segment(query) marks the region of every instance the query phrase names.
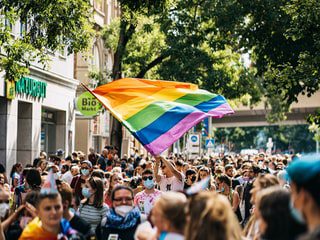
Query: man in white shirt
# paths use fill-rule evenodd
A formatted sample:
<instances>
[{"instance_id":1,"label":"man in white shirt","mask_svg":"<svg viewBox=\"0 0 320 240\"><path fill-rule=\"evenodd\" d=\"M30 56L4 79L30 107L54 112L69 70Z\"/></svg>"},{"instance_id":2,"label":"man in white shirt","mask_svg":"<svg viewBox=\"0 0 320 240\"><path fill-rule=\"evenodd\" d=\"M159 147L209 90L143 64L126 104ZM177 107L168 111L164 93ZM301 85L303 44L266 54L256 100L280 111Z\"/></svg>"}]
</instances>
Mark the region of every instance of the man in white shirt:
<instances>
[{"instance_id":1,"label":"man in white shirt","mask_svg":"<svg viewBox=\"0 0 320 240\"><path fill-rule=\"evenodd\" d=\"M156 162L154 168L154 172L156 177L156 181L159 185L160 186L160 190L165 192L168 191L183 191L185 178L184 174L178 171L175 166L173 162L169 161L164 158L160 156L156 156L155 158ZM161 167L162 173L164 175L159 175L159 167Z\"/></svg>"},{"instance_id":2,"label":"man in white shirt","mask_svg":"<svg viewBox=\"0 0 320 240\"><path fill-rule=\"evenodd\" d=\"M66 165L62 165L61 171L61 175L60 179L65 182L66 182L70 185L73 178L73 176L70 170L69 171L69 166L65 164Z\"/></svg>"},{"instance_id":3,"label":"man in white shirt","mask_svg":"<svg viewBox=\"0 0 320 240\"><path fill-rule=\"evenodd\" d=\"M151 169L147 169L142 172L142 177L144 188L144 190L136 194L134 198L134 204L138 207L139 207L141 213L148 215L149 215L151 210L153 207L155 202L161 195L161 191L155 189L154 174L154 173Z\"/></svg>"}]
</instances>

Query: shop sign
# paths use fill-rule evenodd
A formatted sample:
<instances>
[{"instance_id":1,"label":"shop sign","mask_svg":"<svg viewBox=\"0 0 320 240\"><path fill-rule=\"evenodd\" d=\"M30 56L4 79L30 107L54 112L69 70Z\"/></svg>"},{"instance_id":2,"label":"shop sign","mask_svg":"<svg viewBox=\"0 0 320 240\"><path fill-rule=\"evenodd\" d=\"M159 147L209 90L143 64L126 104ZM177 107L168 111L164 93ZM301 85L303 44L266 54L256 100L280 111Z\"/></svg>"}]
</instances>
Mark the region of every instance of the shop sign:
<instances>
[{"instance_id":1,"label":"shop sign","mask_svg":"<svg viewBox=\"0 0 320 240\"><path fill-rule=\"evenodd\" d=\"M18 81L16 83L16 93L19 94L25 94L33 97L46 98L46 90L47 84L48 83L44 82L30 78L24 77L23 77Z\"/></svg>"},{"instance_id":2,"label":"shop sign","mask_svg":"<svg viewBox=\"0 0 320 240\"><path fill-rule=\"evenodd\" d=\"M77 102L77 108L83 115L88 116L95 116L101 110L102 106L102 104L89 92L84 92L78 97Z\"/></svg>"},{"instance_id":3,"label":"shop sign","mask_svg":"<svg viewBox=\"0 0 320 240\"><path fill-rule=\"evenodd\" d=\"M7 99L10 99L11 100L15 98L15 81L11 81L7 80L6 83L6 93Z\"/></svg>"}]
</instances>

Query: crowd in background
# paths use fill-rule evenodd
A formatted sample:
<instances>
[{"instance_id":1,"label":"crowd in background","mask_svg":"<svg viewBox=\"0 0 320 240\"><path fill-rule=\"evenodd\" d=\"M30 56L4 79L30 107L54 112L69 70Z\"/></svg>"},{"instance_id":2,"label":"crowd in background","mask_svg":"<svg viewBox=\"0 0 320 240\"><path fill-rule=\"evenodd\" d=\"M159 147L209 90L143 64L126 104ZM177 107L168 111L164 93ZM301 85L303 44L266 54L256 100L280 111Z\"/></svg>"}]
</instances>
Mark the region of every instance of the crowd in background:
<instances>
[{"instance_id":1,"label":"crowd in background","mask_svg":"<svg viewBox=\"0 0 320 240\"><path fill-rule=\"evenodd\" d=\"M186 159L182 156L173 154L168 157L156 156L145 156L137 151L130 156L119 157L117 149L107 146L98 154L91 148L88 154L73 152L71 156L64 156L63 150L59 149L55 155L49 156L43 151L31 164L24 166L19 163L14 164L10 172L0 165L0 231L2 239L97 239L124 240L137 239L144 240L165 239L210 240L264 239L268 240L320 239L320 155L296 158L289 155L268 155L261 153L254 155L216 155L194 159ZM50 176L54 181L57 191L47 191Z\"/></svg>"}]
</instances>

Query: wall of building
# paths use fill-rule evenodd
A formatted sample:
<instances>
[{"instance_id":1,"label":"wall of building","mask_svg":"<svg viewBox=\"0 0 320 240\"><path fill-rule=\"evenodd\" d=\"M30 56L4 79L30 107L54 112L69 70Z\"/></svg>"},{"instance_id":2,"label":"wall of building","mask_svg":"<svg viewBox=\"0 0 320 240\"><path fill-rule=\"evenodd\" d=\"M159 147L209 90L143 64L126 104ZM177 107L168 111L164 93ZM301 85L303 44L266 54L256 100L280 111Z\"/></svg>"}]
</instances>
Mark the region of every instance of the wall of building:
<instances>
[{"instance_id":1,"label":"wall of building","mask_svg":"<svg viewBox=\"0 0 320 240\"><path fill-rule=\"evenodd\" d=\"M47 139L54 148L50 154L54 153L58 148L62 148L67 153L72 151L74 147L75 117L74 108L74 100L76 93L76 89L79 82L73 79L64 77L58 74L43 70L37 67L32 66L28 77L32 79L47 83L45 98L33 97L24 93L16 95L15 99L11 100L6 99L4 92L0 92L0 123L3 127L0 132L0 137L3 141L0 142L0 149L1 163L5 165L7 169L11 169L12 165L18 161L24 164L32 163L33 159L38 157L41 149L42 127L43 122L42 119L43 111L47 110L55 113L54 137ZM3 89L5 84L3 78L0 81L0 85ZM71 64L70 68L74 67Z\"/></svg>"},{"instance_id":2,"label":"wall of building","mask_svg":"<svg viewBox=\"0 0 320 240\"><path fill-rule=\"evenodd\" d=\"M76 112L76 134L75 149L87 153L90 147L94 147L99 153L104 146L109 144L109 129L110 121L109 112L100 113L99 115L84 119L80 112ZM113 52L109 49L105 49L103 40L99 36L95 40L90 53L92 58L86 58L81 54L77 54L75 57L75 68L74 77L89 87L94 88L96 84L95 80L89 78L90 71L102 72L104 75L108 71L112 71L113 59ZM113 19L119 16L120 13L119 6L116 1L110 0L99 1L97 0L93 0L92 2L94 9L94 19L97 31L100 31L105 25L109 25ZM78 96L85 91L81 86L77 90L77 96Z\"/></svg>"}]
</instances>

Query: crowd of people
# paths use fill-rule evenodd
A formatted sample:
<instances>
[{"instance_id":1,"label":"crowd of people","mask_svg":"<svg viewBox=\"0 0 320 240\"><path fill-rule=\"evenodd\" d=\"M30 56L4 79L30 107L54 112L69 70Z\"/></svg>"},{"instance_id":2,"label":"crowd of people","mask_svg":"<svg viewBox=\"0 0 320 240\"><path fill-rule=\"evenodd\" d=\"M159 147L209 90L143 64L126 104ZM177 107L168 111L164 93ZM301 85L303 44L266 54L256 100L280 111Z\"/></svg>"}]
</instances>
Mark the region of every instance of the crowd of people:
<instances>
[{"instance_id":1,"label":"crowd of people","mask_svg":"<svg viewBox=\"0 0 320 240\"><path fill-rule=\"evenodd\" d=\"M262 153L255 155L216 155L194 159L186 159L182 156L172 154L168 157L158 156L145 156L137 151L130 156L119 157L116 149L107 145L98 155L92 148L87 155L81 152L74 152L69 156L64 156L63 150L59 149L55 155L49 156L43 151L33 163L25 166L19 163L14 164L10 172L0 165L0 239L91 239L126 240L136 239L141 240L238 240L244 239L253 240L257 239L266 240L320 240L320 155L301 156L296 158L288 155L269 155Z\"/></svg>"}]
</instances>

